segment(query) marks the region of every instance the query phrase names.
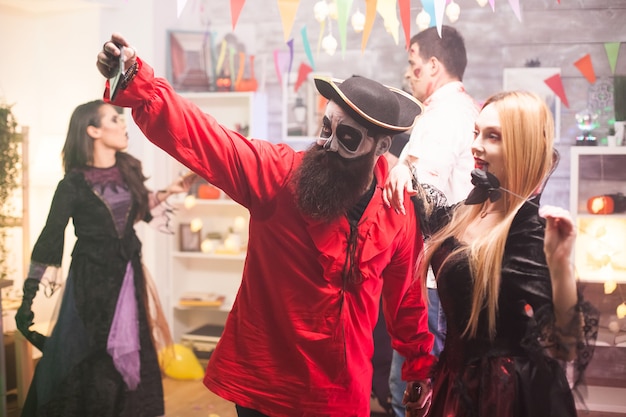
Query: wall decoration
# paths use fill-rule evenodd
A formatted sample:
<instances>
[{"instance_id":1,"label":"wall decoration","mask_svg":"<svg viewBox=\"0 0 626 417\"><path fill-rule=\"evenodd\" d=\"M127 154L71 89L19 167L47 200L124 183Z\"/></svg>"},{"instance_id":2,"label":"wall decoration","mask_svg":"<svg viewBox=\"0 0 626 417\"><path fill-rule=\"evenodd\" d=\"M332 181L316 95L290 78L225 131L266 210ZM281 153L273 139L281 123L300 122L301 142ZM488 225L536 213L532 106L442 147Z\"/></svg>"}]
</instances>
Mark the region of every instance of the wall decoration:
<instances>
[{"instance_id":1,"label":"wall decoration","mask_svg":"<svg viewBox=\"0 0 626 417\"><path fill-rule=\"evenodd\" d=\"M168 31L167 36L167 41L168 45L167 50L167 77L170 82L177 91L211 91L216 81L215 70L215 53L213 50L213 42L211 32L177 31Z\"/></svg>"},{"instance_id":2,"label":"wall decoration","mask_svg":"<svg viewBox=\"0 0 626 417\"><path fill-rule=\"evenodd\" d=\"M189 252L201 251L201 230L193 231L191 223L181 223L179 226L179 243L180 251Z\"/></svg>"},{"instance_id":3,"label":"wall decoration","mask_svg":"<svg viewBox=\"0 0 626 417\"><path fill-rule=\"evenodd\" d=\"M543 97L553 114L555 125L555 142L560 142L560 135L561 101L554 92L546 84L544 80L561 72L559 68L540 67L530 68L522 67L524 68L505 68L503 72L503 90L524 90L533 92Z\"/></svg>"}]
</instances>

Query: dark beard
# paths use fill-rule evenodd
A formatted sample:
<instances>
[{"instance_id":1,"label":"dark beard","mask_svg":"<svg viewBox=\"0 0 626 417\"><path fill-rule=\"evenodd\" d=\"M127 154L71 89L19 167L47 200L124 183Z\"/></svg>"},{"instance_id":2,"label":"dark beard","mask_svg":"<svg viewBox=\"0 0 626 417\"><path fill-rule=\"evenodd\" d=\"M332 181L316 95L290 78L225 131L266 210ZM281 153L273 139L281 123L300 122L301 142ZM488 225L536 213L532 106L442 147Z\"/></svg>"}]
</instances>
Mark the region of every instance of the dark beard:
<instances>
[{"instance_id":1,"label":"dark beard","mask_svg":"<svg viewBox=\"0 0 626 417\"><path fill-rule=\"evenodd\" d=\"M373 168L376 160L374 147L371 152L353 159L344 159L335 152L328 152L321 146L313 144L306 152L301 165L297 170L293 179L296 196L296 204L303 213L317 220L331 221L343 215L358 202L361 197L369 188L373 179Z\"/></svg>"}]
</instances>

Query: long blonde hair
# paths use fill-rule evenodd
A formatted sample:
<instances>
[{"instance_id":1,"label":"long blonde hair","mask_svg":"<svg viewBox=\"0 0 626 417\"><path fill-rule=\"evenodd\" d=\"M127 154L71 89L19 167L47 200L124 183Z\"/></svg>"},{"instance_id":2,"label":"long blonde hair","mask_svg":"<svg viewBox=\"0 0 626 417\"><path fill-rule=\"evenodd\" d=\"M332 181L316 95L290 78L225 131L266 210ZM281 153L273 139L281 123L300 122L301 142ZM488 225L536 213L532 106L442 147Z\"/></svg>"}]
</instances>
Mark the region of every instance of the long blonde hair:
<instances>
[{"instance_id":1,"label":"long blonde hair","mask_svg":"<svg viewBox=\"0 0 626 417\"><path fill-rule=\"evenodd\" d=\"M493 104L498 113L501 127L502 145L506 174L502 187L524 198L519 198L506 192L502 193L504 217L501 222L477 238L468 246L463 246L449 255L446 261L460 252L467 252L473 281L472 306L468 323L463 334L472 338L477 336L479 315L483 309L487 310L489 337L495 337L502 260L505 246L511 224L520 207L539 190L550 172L553 156L554 124L551 112L543 100L536 94L523 91L510 91L496 94L487 99L483 107ZM486 202L481 205L459 205L449 223L426 242L423 260L420 264L420 274L424 278L433 255L447 238L453 237L460 241L466 226L478 217Z\"/></svg>"}]
</instances>

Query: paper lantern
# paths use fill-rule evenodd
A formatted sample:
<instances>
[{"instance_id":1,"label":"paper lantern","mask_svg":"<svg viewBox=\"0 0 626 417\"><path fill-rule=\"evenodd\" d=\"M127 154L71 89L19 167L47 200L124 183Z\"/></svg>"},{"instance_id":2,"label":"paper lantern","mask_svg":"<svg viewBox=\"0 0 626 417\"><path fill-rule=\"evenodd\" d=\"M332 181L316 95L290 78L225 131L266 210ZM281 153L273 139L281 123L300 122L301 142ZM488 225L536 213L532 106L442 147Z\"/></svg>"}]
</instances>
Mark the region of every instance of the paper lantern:
<instances>
[{"instance_id":1,"label":"paper lantern","mask_svg":"<svg viewBox=\"0 0 626 417\"><path fill-rule=\"evenodd\" d=\"M314 16L316 20L320 23L321 23L328 17L329 11L329 7L326 1L322 0L315 3L314 8Z\"/></svg>"},{"instance_id":2,"label":"paper lantern","mask_svg":"<svg viewBox=\"0 0 626 417\"><path fill-rule=\"evenodd\" d=\"M337 41L332 34L329 33L328 35L323 38L321 46L326 53L331 56L335 53L338 45Z\"/></svg>"},{"instance_id":3,"label":"paper lantern","mask_svg":"<svg viewBox=\"0 0 626 417\"><path fill-rule=\"evenodd\" d=\"M420 31L425 29L428 28L430 24L431 18L430 14L423 9L418 14L416 17L416 23Z\"/></svg>"},{"instance_id":4,"label":"paper lantern","mask_svg":"<svg viewBox=\"0 0 626 417\"><path fill-rule=\"evenodd\" d=\"M452 23L456 22L458 19L460 15L460 7L458 4L453 1L451 1L447 6L445 10L446 15L450 21Z\"/></svg>"},{"instance_id":5,"label":"paper lantern","mask_svg":"<svg viewBox=\"0 0 626 417\"><path fill-rule=\"evenodd\" d=\"M364 30L365 22L365 15L359 11L357 11L352 15L351 19L351 23L353 28L356 33L360 33Z\"/></svg>"}]
</instances>

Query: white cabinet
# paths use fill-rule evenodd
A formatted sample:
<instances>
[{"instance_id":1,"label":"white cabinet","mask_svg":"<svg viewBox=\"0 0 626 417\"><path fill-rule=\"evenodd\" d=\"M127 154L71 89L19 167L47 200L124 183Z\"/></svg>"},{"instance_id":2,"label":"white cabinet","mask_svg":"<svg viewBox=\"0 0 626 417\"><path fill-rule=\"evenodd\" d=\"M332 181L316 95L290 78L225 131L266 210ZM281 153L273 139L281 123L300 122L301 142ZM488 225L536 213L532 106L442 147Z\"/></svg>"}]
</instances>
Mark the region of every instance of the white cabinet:
<instances>
[{"instance_id":1,"label":"white cabinet","mask_svg":"<svg viewBox=\"0 0 626 417\"><path fill-rule=\"evenodd\" d=\"M571 147L571 149L571 166L570 209L576 220L578 234L575 252L575 268L581 280L595 282L603 282L610 280L626 283L626 211L609 214L592 214L588 207L592 197L607 196L621 193L626 196L626 147Z\"/></svg>"},{"instance_id":2,"label":"white cabinet","mask_svg":"<svg viewBox=\"0 0 626 417\"><path fill-rule=\"evenodd\" d=\"M168 247L169 261L169 303L171 310L168 317L175 342L179 343L183 334L207 324L223 324L235 298L241 281L247 243L249 214L247 209L228 198L220 191L220 198L204 199L196 197L194 206L185 205L185 196L172 196L169 201L176 208L171 228L175 233ZM195 102L203 111L214 116L219 123L250 137L265 139L267 135L267 112L266 97L262 94L247 92L226 92L222 93L182 93L181 95ZM180 304L183 297L196 295L204 300L211 294L225 297L221 306L205 306L203 301ZM172 158L168 161L171 177L189 171ZM202 248L202 242L209 238L212 242ZM191 232L196 229L190 225L201 228L198 232ZM230 228L234 233L229 236Z\"/></svg>"},{"instance_id":3,"label":"white cabinet","mask_svg":"<svg viewBox=\"0 0 626 417\"><path fill-rule=\"evenodd\" d=\"M612 147L598 146L594 147L574 146L571 150L570 207L577 229L577 236L573 262L577 276L582 283L585 298L600 310L599 334L593 358L586 372L586 378L589 386L584 401L589 410L613 413L626 413L626 318L618 319L617 307L624 302L623 296L626 292L626 212L617 212L609 214L592 214L593 208L588 206L592 198L626 193L626 147Z\"/></svg>"},{"instance_id":4,"label":"white cabinet","mask_svg":"<svg viewBox=\"0 0 626 417\"><path fill-rule=\"evenodd\" d=\"M221 124L230 129L238 131L244 135L253 138L267 140L268 124L268 118L267 97L265 93L249 92L184 92L179 95L192 101L206 113L211 115Z\"/></svg>"},{"instance_id":5,"label":"white cabinet","mask_svg":"<svg viewBox=\"0 0 626 417\"><path fill-rule=\"evenodd\" d=\"M239 287L244 264L248 230L247 225L249 217L248 210L229 199L223 198L212 200L197 199L194 207L186 208L182 202L175 203L176 210L176 220L173 226L177 236L171 241L170 260L170 304L173 309L171 319L174 340L179 341L182 335L205 324L223 324L233 302ZM217 239L205 253L197 247L192 250L181 250L183 235L180 230L189 230L189 225L199 220L202 225L198 235L198 244L209 235L220 234L219 243ZM243 218L245 225L244 229L238 231L240 242L235 248L223 246L229 234L229 228L233 228L236 222L240 223ZM211 295L225 297L221 306L203 306ZM184 297L198 296L199 303L181 302Z\"/></svg>"}]
</instances>

